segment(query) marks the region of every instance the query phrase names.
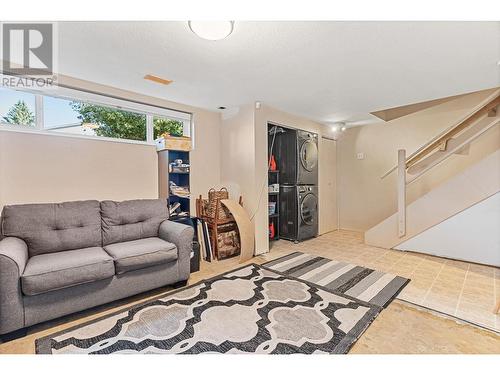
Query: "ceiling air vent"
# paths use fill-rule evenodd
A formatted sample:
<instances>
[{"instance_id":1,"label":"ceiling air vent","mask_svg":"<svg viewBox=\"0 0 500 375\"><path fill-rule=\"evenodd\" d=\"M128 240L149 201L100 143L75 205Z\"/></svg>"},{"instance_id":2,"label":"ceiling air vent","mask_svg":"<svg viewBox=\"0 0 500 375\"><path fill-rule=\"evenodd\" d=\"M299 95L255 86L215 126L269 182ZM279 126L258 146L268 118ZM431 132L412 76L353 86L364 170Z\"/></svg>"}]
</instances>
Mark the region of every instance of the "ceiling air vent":
<instances>
[{"instance_id":1,"label":"ceiling air vent","mask_svg":"<svg viewBox=\"0 0 500 375\"><path fill-rule=\"evenodd\" d=\"M144 76L144 79L152 81L159 84L168 85L172 83L173 81L171 80L148 74Z\"/></svg>"}]
</instances>

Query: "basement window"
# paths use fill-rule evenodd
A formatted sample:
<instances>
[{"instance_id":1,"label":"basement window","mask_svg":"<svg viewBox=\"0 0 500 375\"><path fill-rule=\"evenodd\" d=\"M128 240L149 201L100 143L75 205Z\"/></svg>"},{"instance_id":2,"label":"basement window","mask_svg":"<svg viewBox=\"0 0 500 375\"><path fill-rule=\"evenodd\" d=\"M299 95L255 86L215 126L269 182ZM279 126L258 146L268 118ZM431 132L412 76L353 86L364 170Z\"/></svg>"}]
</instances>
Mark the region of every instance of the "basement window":
<instances>
[{"instance_id":1,"label":"basement window","mask_svg":"<svg viewBox=\"0 0 500 375\"><path fill-rule=\"evenodd\" d=\"M164 135L190 137L193 148L193 129L192 114L170 109L155 105L136 102L99 94L61 87L49 92L33 92L16 90L0 87L0 130L36 131L48 134L56 134L115 141L115 140L144 143L154 145L156 139Z\"/></svg>"}]
</instances>

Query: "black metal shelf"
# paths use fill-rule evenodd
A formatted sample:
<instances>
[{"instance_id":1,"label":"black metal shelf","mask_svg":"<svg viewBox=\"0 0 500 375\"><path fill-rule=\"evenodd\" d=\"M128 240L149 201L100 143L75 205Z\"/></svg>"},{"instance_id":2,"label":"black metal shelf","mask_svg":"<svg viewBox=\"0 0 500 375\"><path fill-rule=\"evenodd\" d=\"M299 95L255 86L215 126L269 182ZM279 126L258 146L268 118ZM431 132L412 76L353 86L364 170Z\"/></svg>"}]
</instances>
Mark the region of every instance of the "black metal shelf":
<instances>
[{"instance_id":1,"label":"black metal shelf","mask_svg":"<svg viewBox=\"0 0 500 375\"><path fill-rule=\"evenodd\" d=\"M190 171L176 170L173 167L171 170L171 164L175 162L176 160L181 159L184 164L190 164L190 155L189 151L173 150L168 150L168 165L169 169L168 176L169 204L180 203L180 211L190 214L190 197L180 196L172 193L170 189L170 183L172 182L176 185L181 187L185 187L189 190L191 190L190 181Z\"/></svg>"},{"instance_id":2,"label":"black metal shelf","mask_svg":"<svg viewBox=\"0 0 500 375\"><path fill-rule=\"evenodd\" d=\"M182 197L177 195L171 194L170 197L173 197L181 199L188 199L189 201L190 197Z\"/></svg>"},{"instance_id":3,"label":"black metal shelf","mask_svg":"<svg viewBox=\"0 0 500 375\"><path fill-rule=\"evenodd\" d=\"M269 219L268 220L269 226L274 225L274 237L268 237L268 242L274 242L280 238L280 195L279 191L268 191L268 202L275 202L276 206L273 214L268 214ZM280 180L280 170L270 170L268 165L268 185L279 184ZM271 150L269 148L273 140L273 136L269 134L268 139L268 151L267 160L270 160L271 156ZM269 129L273 125L268 124Z\"/></svg>"}]
</instances>

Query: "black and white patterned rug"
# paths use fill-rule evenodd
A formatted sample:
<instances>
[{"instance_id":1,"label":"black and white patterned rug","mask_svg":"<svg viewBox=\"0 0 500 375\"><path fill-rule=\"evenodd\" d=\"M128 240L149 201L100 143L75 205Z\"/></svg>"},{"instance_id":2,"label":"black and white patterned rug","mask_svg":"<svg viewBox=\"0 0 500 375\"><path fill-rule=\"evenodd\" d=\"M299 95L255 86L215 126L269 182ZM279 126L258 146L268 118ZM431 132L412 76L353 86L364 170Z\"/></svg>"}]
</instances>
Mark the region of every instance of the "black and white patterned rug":
<instances>
[{"instance_id":1,"label":"black and white patterned rug","mask_svg":"<svg viewBox=\"0 0 500 375\"><path fill-rule=\"evenodd\" d=\"M380 312L380 307L326 290L320 286L289 276L283 275L261 266L253 264L168 294L156 299L37 340L35 352L50 354L72 353L93 354L122 353L261 353L278 354L301 353L347 353L349 349Z\"/></svg>"}]
</instances>

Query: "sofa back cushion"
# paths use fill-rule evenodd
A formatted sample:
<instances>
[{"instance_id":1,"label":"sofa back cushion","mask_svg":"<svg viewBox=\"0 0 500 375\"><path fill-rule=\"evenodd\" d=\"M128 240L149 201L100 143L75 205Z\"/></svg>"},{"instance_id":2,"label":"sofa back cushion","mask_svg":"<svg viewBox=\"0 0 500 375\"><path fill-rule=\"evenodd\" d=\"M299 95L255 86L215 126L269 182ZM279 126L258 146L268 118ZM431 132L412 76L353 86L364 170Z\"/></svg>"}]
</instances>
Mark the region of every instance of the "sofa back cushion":
<instances>
[{"instance_id":1,"label":"sofa back cushion","mask_svg":"<svg viewBox=\"0 0 500 375\"><path fill-rule=\"evenodd\" d=\"M145 199L141 200L132 200L120 202L110 201L101 201L101 208L103 245L104 246L115 243L129 241L158 236L159 228L160 224L168 218L168 204L166 200L162 199Z\"/></svg>"},{"instance_id":2,"label":"sofa back cushion","mask_svg":"<svg viewBox=\"0 0 500 375\"><path fill-rule=\"evenodd\" d=\"M4 206L2 213L2 235L22 238L27 244L30 257L37 255L97 246L102 246L100 206L98 201L91 200L87 201L79 201L58 203L10 205Z\"/></svg>"}]
</instances>

